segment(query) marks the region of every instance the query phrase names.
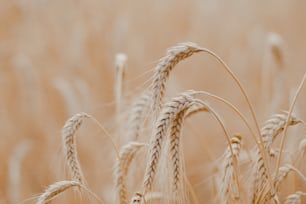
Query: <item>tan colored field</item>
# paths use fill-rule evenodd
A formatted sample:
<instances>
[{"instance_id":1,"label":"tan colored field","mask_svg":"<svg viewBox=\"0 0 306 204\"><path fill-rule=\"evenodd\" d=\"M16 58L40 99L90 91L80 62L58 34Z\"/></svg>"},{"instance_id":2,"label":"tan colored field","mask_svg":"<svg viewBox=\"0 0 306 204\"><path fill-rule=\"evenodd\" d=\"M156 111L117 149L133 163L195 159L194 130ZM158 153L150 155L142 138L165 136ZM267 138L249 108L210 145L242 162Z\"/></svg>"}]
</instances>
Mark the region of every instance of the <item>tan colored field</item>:
<instances>
[{"instance_id":1,"label":"tan colored field","mask_svg":"<svg viewBox=\"0 0 306 204\"><path fill-rule=\"evenodd\" d=\"M300 203L306 203L306 129L305 125L306 117L306 85L302 86L297 97L297 89L305 77L306 65L306 1L220 1L169 1L106 1L90 0L86 1L58 0L0 0L0 160L0 203L36 203L39 197L49 185L59 181L68 180L74 182L74 190L69 189L54 199L51 203L100 203L89 190L107 204L126 204L138 192L141 201L132 203L278 203ZM228 66L239 80L248 95L256 116L257 126L243 94L234 80L218 60L201 48L206 48L217 54ZM234 110L223 102L207 95L179 94L190 89L209 92L229 101L246 117L248 127ZM131 105L145 92L151 94L147 102L148 110L138 107L144 114L139 116L139 123L130 122L137 112ZM91 117L85 118L78 129L68 122L62 132L66 121L77 113L87 113ZM132 141L137 142L134 155L117 157L123 146ZM115 61L117 53L123 53L127 56L122 79L119 71L121 67ZM184 44L167 53L168 49L183 42L193 42L197 44ZM127 202L123 197L125 176L127 185ZM163 84L162 79L165 83L165 96L160 104L157 96L163 96ZM274 113L281 113L271 120L267 121ZM83 173L78 172L77 157ZM129 171L120 177L121 170ZM76 139L77 148L71 144ZM134 128L138 125L138 137ZM288 117L288 111L295 117ZM291 197L286 196L297 193Z\"/></svg>"}]
</instances>

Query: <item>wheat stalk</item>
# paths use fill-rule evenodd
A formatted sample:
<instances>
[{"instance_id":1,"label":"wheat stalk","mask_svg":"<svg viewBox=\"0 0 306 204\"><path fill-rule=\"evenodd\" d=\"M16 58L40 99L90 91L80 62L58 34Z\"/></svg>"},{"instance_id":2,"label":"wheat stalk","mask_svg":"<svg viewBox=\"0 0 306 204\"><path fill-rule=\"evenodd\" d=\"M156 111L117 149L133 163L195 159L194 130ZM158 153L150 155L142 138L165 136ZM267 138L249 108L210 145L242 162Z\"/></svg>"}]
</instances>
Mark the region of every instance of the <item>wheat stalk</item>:
<instances>
[{"instance_id":1,"label":"wheat stalk","mask_svg":"<svg viewBox=\"0 0 306 204\"><path fill-rule=\"evenodd\" d=\"M61 77L56 77L58 78L53 79L53 85L59 93L63 98L69 115L72 114L73 114L78 110L80 109L80 104L74 88L70 82Z\"/></svg>"},{"instance_id":2,"label":"wheat stalk","mask_svg":"<svg viewBox=\"0 0 306 204\"><path fill-rule=\"evenodd\" d=\"M153 106L152 108L154 113L155 119L158 118L159 113L162 106L162 99L164 95L165 91L165 86L168 76L169 78L170 71L174 68L176 64L190 56L194 53L201 52L205 52L211 55L221 63L223 67L234 80L237 84L243 95L246 101L251 113L251 115L255 124L258 135L259 143L256 139L256 143L262 156L262 161L261 161L264 165L266 169L268 169L266 151L264 150L262 138L260 133L260 129L257 120L255 112L247 94L239 80L227 65L220 57L213 52L205 48L202 48L193 43L184 43L169 49L166 56L160 60L160 63L156 67L152 86L153 100ZM272 179L270 174L267 174L267 179L271 187L273 188L273 184Z\"/></svg>"},{"instance_id":3,"label":"wheat stalk","mask_svg":"<svg viewBox=\"0 0 306 204\"><path fill-rule=\"evenodd\" d=\"M75 134L85 118L89 118L90 117L88 114L84 113L77 113L69 119L66 122L63 128L62 129L62 140L64 148L64 154L66 158L66 162L70 172L73 180L82 184L84 184L84 179L82 171L78 160L77 153L77 149L76 145Z\"/></svg>"},{"instance_id":4,"label":"wheat stalk","mask_svg":"<svg viewBox=\"0 0 306 204\"><path fill-rule=\"evenodd\" d=\"M182 43L169 49L166 56L162 58L158 64L155 69L155 73L153 77L152 91L153 95L153 113L154 111L157 119L159 111L162 106L162 99L164 95L165 91L165 87L166 81L171 71L175 66L178 63L182 60L187 58L195 53L201 52L205 52L212 56L217 60L236 83L241 91L246 101L251 113L253 119L255 123L258 134L260 136L260 131L255 112L247 94L239 80L226 63L216 54L208 49L200 47L194 43L189 42L185 43ZM261 145L260 150L261 148L264 155L263 147ZM260 142L261 141L261 137L259 137Z\"/></svg>"},{"instance_id":5,"label":"wheat stalk","mask_svg":"<svg viewBox=\"0 0 306 204\"><path fill-rule=\"evenodd\" d=\"M284 133L282 139L281 137L280 148L279 147L280 152L277 161L276 169L278 169L280 167L282 158L282 150L284 149L285 141L287 135L287 131L290 119L290 117L292 113L294 108L297 101L298 96L299 96L304 85L306 80L306 73L304 73L302 80L299 85L296 91L292 101L289 108L288 115L284 129Z\"/></svg>"},{"instance_id":6,"label":"wheat stalk","mask_svg":"<svg viewBox=\"0 0 306 204\"><path fill-rule=\"evenodd\" d=\"M119 154L119 158L116 163L115 166L115 183L117 190L119 198L120 204L126 204L128 203L127 186L126 179L128 172L128 171L130 164L134 157L137 152L144 144L135 142L130 142L121 148L121 150Z\"/></svg>"},{"instance_id":7,"label":"wheat stalk","mask_svg":"<svg viewBox=\"0 0 306 204\"><path fill-rule=\"evenodd\" d=\"M300 141L298 149L299 151L302 155L306 153L306 138L304 139L303 139Z\"/></svg>"}]
</instances>

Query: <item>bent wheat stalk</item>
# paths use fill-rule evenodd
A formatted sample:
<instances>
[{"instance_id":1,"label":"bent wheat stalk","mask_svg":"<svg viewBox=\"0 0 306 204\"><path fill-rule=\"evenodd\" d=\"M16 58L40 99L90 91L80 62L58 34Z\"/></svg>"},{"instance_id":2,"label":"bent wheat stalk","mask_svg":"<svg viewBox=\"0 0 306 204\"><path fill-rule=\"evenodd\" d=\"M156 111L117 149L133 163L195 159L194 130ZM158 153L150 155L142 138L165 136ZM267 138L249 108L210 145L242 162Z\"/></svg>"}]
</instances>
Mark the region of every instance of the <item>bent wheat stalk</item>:
<instances>
[{"instance_id":1,"label":"bent wheat stalk","mask_svg":"<svg viewBox=\"0 0 306 204\"><path fill-rule=\"evenodd\" d=\"M261 130L262 137L264 147L266 152L270 152L271 146L273 142L276 138L284 129L286 124L291 125L291 126L297 124L301 122L302 121L296 118L297 117L291 116L290 115L289 120L287 123L288 113L284 112L284 113L272 115L270 119L266 121L264 125ZM262 192L265 185L268 179L268 175L269 173L263 159L263 157L258 149L256 151L256 162L254 166L254 174L253 189L254 189L252 198L253 202L257 202L256 201L260 196L259 197L260 192Z\"/></svg>"},{"instance_id":2,"label":"bent wheat stalk","mask_svg":"<svg viewBox=\"0 0 306 204\"><path fill-rule=\"evenodd\" d=\"M160 60L158 64L155 69L155 73L152 86L153 100L152 108L156 120L162 107L162 101L165 91L165 85L170 73L175 66L182 60L186 59L194 53L203 52L207 53L215 58L218 62L222 64L223 67L233 79L235 81L244 97L251 113L252 118L255 124L258 136L259 143L256 142L263 158L263 162L268 169L267 162L267 154L264 150L262 138L260 133L260 129L259 127L254 109L247 94L239 80L226 63L216 54L208 49L199 46L193 43L183 43L169 49L166 56ZM271 187L273 188L272 178L270 174L268 174L268 180Z\"/></svg>"},{"instance_id":3,"label":"bent wheat stalk","mask_svg":"<svg viewBox=\"0 0 306 204\"><path fill-rule=\"evenodd\" d=\"M287 112L282 112L284 113L276 114L272 115L270 119L266 121L264 125L261 130L262 139L264 148L266 152L270 152L271 146L278 135L283 132L286 125L287 124L291 126L301 123L302 121L291 115L290 118ZM252 202L258 202L258 198L259 199L263 197L268 198L268 196L262 195L262 193L273 194L277 193L272 191L263 189L267 187L267 183L269 175L268 167L264 164L264 159L259 149L257 149L255 153L256 157L254 168L253 192L252 197ZM278 189L274 189L275 191ZM290 119L287 121L288 118Z\"/></svg>"}]
</instances>

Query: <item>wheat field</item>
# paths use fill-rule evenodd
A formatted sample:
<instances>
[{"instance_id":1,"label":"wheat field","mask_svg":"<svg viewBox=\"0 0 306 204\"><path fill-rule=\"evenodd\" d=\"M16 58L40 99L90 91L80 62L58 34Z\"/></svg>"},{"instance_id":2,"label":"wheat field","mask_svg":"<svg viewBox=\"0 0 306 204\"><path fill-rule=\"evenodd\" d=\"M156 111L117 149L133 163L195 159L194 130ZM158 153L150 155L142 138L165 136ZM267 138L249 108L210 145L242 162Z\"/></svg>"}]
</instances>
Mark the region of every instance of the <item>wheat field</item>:
<instances>
[{"instance_id":1,"label":"wheat field","mask_svg":"<svg viewBox=\"0 0 306 204\"><path fill-rule=\"evenodd\" d=\"M84 1L0 0L0 123L0 204L55 203L155 204L250 203L306 203L306 110L304 106L306 99L306 58L306 1L244 1L200 0L182 1L122 1L92 0Z\"/></svg>"}]
</instances>

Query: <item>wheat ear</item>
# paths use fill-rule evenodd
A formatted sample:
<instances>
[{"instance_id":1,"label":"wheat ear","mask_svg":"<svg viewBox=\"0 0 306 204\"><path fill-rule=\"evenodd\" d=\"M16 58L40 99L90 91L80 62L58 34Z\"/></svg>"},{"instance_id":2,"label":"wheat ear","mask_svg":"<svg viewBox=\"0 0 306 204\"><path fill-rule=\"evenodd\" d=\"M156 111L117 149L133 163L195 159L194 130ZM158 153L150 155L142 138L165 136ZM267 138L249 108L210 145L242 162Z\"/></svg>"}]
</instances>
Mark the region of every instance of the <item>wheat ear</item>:
<instances>
[{"instance_id":1,"label":"wheat ear","mask_svg":"<svg viewBox=\"0 0 306 204\"><path fill-rule=\"evenodd\" d=\"M180 154L181 150L180 143L181 131L184 119L184 118L189 117L194 114L203 111L208 111L207 107L203 104L195 103L196 104L191 104L191 106L177 114L176 118L173 121L170 128L170 154L172 165L172 172L173 180L172 185L173 191L176 195L178 193L179 187L183 180L182 174L183 170L182 162L181 161L182 155Z\"/></svg>"},{"instance_id":2,"label":"wheat ear","mask_svg":"<svg viewBox=\"0 0 306 204\"><path fill-rule=\"evenodd\" d=\"M121 148L121 150L119 154L119 158L116 163L115 166L115 183L117 190L120 202L120 204L128 204L127 185L126 179L128 172L128 171L130 164L138 150L144 145L143 143L131 142Z\"/></svg>"},{"instance_id":3,"label":"wheat ear","mask_svg":"<svg viewBox=\"0 0 306 204\"><path fill-rule=\"evenodd\" d=\"M155 69L155 73L153 77L153 112L154 112L158 113L159 111L162 107L162 99L164 95L165 91L165 86L167 78L168 78L171 71L179 62L189 57L193 54L201 51L200 47L193 43L182 43L178 45L170 48L169 48L165 57L161 58L158 64Z\"/></svg>"},{"instance_id":4,"label":"wheat ear","mask_svg":"<svg viewBox=\"0 0 306 204\"><path fill-rule=\"evenodd\" d=\"M265 54L263 59L262 74L262 90L263 96L262 96L264 103L270 105L266 105L265 109L267 113L272 112L279 110L284 103L286 95L284 92L284 80L283 71L285 67L285 52L284 43L282 38L279 34L275 33L269 33L267 36L267 46Z\"/></svg>"},{"instance_id":5,"label":"wheat ear","mask_svg":"<svg viewBox=\"0 0 306 204\"><path fill-rule=\"evenodd\" d=\"M141 193L137 192L136 192L134 196L132 198L130 202L130 204L146 204L146 203L151 201L154 200L158 200L162 198L164 196L160 193L156 192L153 192L147 193L144 197Z\"/></svg>"},{"instance_id":6,"label":"wheat ear","mask_svg":"<svg viewBox=\"0 0 306 204\"><path fill-rule=\"evenodd\" d=\"M193 97L192 97L185 93L184 93L179 96L174 98L169 102L165 104L165 106L162 111L158 120L157 120L153 135L150 143L149 156L147 166L145 173L144 182L144 191L145 193L151 190L153 181L156 173L156 169L158 164L161 152L162 143L164 142L164 138L171 122L176 118L178 113L182 111L188 107L193 103Z\"/></svg>"},{"instance_id":7,"label":"wheat ear","mask_svg":"<svg viewBox=\"0 0 306 204\"><path fill-rule=\"evenodd\" d=\"M306 79L306 74L305 72L303 78L298 87L296 91L292 101L290 105L289 112L288 110L288 115L284 129L284 133L282 139L281 137L280 148L279 147L280 151L277 161L277 163L276 168L278 169L280 167L282 158L282 150L284 149L285 141L286 139L288 126L291 114L292 114L294 108L297 101L297 99L305 83Z\"/></svg>"},{"instance_id":8,"label":"wheat ear","mask_svg":"<svg viewBox=\"0 0 306 204\"><path fill-rule=\"evenodd\" d=\"M288 113L286 112L279 114L275 114L271 116L271 118L267 120L261 130L261 134L263 139L263 143L266 150L267 151L269 151L272 144L275 139L284 129L288 117ZM302 121L297 118L296 117L291 115L289 118L288 123L289 126L292 126L301 123Z\"/></svg>"},{"instance_id":9,"label":"wheat ear","mask_svg":"<svg viewBox=\"0 0 306 204\"><path fill-rule=\"evenodd\" d=\"M271 148L271 146L273 142L279 134L283 131L285 126L287 123L288 113L285 112L280 114L275 114L268 120L265 123L261 130L261 132L263 143L265 150L265 151L269 152ZM252 199L254 203L259 196L260 191L261 193L268 179L268 175L269 173L267 169L267 167L264 162L263 156L262 155L258 148L256 151L256 162L254 166L254 174L253 189L254 189L253 193L253 197ZM290 117L289 118L288 125L293 125L297 124L301 122L301 120L298 120L296 117L292 116Z\"/></svg>"},{"instance_id":10,"label":"wheat ear","mask_svg":"<svg viewBox=\"0 0 306 204\"><path fill-rule=\"evenodd\" d=\"M131 198L130 204L144 204L144 198L142 194L138 192L134 193L136 194Z\"/></svg>"},{"instance_id":11,"label":"wheat ear","mask_svg":"<svg viewBox=\"0 0 306 204\"><path fill-rule=\"evenodd\" d=\"M302 196L306 196L306 192L297 191L296 193L288 195L285 200L284 203L285 204L300 204L301 202L301 198Z\"/></svg>"},{"instance_id":12,"label":"wheat ear","mask_svg":"<svg viewBox=\"0 0 306 204\"><path fill-rule=\"evenodd\" d=\"M70 172L73 180L82 184L84 184L84 179L83 175L78 159L77 155L77 151L75 135L76 132L82 123L83 119L91 117L88 114L84 113L77 113L69 119L66 122L63 128L62 129L62 140L64 148L64 154L66 158L66 162Z\"/></svg>"},{"instance_id":13,"label":"wheat ear","mask_svg":"<svg viewBox=\"0 0 306 204\"><path fill-rule=\"evenodd\" d=\"M231 152L229 146L227 149L224 154L224 157L222 163L220 164L221 166L222 175L220 176L221 180L220 179L219 186L220 192L219 194L221 203L232 203L236 201L237 201L237 195L233 195L239 191L238 186L235 186L235 180L238 175L235 175L234 166L233 168L234 160L238 161L238 159L241 147L241 141L242 137L240 135L236 134L230 139L233 155Z\"/></svg>"},{"instance_id":14,"label":"wheat ear","mask_svg":"<svg viewBox=\"0 0 306 204\"><path fill-rule=\"evenodd\" d=\"M132 107L129 119L129 126L127 139L134 141L138 139L139 138L139 134L145 115L146 114L150 104L151 99L151 95L149 93L145 93L140 96L140 97L132 106Z\"/></svg>"},{"instance_id":15,"label":"wheat ear","mask_svg":"<svg viewBox=\"0 0 306 204\"><path fill-rule=\"evenodd\" d=\"M115 58L115 67L116 71L115 80L114 93L115 95L116 111L117 116L118 118L121 111L122 107L123 86L123 84L125 76L125 72L127 57L126 55L122 53L118 53Z\"/></svg>"},{"instance_id":16,"label":"wheat ear","mask_svg":"<svg viewBox=\"0 0 306 204\"><path fill-rule=\"evenodd\" d=\"M123 86L125 75L126 69L126 65L127 57L126 55L122 53L118 53L116 56L115 61L115 67L116 71L115 78L114 92L115 98L116 108L115 106L116 112L116 117L118 125L120 124L120 113L122 112L123 98L124 93L123 90L124 87Z\"/></svg>"},{"instance_id":17,"label":"wheat ear","mask_svg":"<svg viewBox=\"0 0 306 204\"><path fill-rule=\"evenodd\" d=\"M46 204L48 203L57 196L65 191L70 188L73 187L78 186L76 187L81 187L81 185L79 182L75 181L60 181L51 185L46 189L44 193L40 195L36 203L37 204Z\"/></svg>"}]
</instances>

